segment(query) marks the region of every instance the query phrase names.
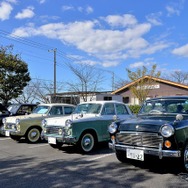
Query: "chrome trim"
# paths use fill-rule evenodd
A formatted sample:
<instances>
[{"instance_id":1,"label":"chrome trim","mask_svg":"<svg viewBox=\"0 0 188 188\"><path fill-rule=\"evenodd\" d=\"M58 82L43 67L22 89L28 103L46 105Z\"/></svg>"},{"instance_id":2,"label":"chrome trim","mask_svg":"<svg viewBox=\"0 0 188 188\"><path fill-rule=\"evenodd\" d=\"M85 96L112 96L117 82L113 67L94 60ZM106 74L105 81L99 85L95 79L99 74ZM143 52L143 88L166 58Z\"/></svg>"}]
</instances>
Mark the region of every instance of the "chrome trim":
<instances>
[{"instance_id":1,"label":"chrome trim","mask_svg":"<svg viewBox=\"0 0 188 188\"><path fill-rule=\"evenodd\" d=\"M174 157L176 158L181 157L181 151L177 150L162 150L162 148L163 147L159 146L159 149L148 148L142 147L136 147L132 146L124 145L109 143L109 148L115 150L113 151L118 150L126 151L128 149L139 149L144 151L144 155L145 154L156 156L159 156L160 160L161 159L164 157Z\"/></svg>"},{"instance_id":2,"label":"chrome trim","mask_svg":"<svg viewBox=\"0 0 188 188\"><path fill-rule=\"evenodd\" d=\"M48 137L52 137L56 138L56 139L59 143L63 143L68 144L76 143L76 141L77 141L75 137L65 137L61 136L63 137L57 136L59 137L52 135L48 135L48 136L45 134L41 135L44 136L42 138L47 141L48 139Z\"/></svg>"},{"instance_id":3,"label":"chrome trim","mask_svg":"<svg viewBox=\"0 0 188 188\"><path fill-rule=\"evenodd\" d=\"M175 130L180 130L181 129L188 128L188 125L184 125L180 127L174 127Z\"/></svg>"}]
</instances>

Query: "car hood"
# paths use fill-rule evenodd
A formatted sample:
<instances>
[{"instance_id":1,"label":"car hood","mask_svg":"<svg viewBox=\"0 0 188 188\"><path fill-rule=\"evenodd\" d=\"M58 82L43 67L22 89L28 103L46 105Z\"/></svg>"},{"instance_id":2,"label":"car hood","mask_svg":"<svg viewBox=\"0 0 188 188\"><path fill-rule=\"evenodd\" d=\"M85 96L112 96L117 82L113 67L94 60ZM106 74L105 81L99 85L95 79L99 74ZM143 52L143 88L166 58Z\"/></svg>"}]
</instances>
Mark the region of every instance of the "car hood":
<instances>
[{"instance_id":1,"label":"car hood","mask_svg":"<svg viewBox=\"0 0 188 188\"><path fill-rule=\"evenodd\" d=\"M122 121L119 126L119 131L130 131L147 132L155 132L155 133L159 132L160 129L162 125L166 124L164 123L169 123L169 120L155 119L148 119L137 117L139 118L137 118L130 120Z\"/></svg>"},{"instance_id":2,"label":"car hood","mask_svg":"<svg viewBox=\"0 0 188 188\"><path fill-rule=\"evenodd\" d=\"M44 114L30 114L28 115L14 116L8 117L6 118L6 122L9 123L15 123L16 121L16 119L24 120L29 119L41 117L44 117L48 115Z\"/></svg>"},{"instance_id":3,"label":"car hood","mask_svg":"<svg viewBox=\"0 0 188 188\"><path fill-rule=\"evenodd\" d=\"M90 121L94 120L93 121L102 117L96 114L71 114L70 116L60 117L48 118L46 119L47 123L47 126L65 126L66 119L67 121L68 119L74 122L81 122L90 120Z\"/></svg>"}]
</instances>

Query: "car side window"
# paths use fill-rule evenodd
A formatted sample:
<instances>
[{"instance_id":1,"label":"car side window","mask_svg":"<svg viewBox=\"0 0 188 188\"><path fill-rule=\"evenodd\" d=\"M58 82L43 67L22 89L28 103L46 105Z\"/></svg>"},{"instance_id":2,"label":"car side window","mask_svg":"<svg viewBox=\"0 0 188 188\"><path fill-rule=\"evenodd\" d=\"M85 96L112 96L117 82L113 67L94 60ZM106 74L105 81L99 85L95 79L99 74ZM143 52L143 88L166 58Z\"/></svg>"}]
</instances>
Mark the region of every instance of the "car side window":
<instances>
[{"instance_id":1,"label":"car side window","mask_svg":"<svg viewBox=\"0 0 188 188\"><path fill-rule=\"evenodd\" d=\"M71 114L74 110L74 108L72 107L64 107L64 114Z\"/></svg>"},{"instance_id":2,"label":"car side window","mask_svg":"<svg viewBox=\"0 0 188 188\"><path fill-rule=\"evenodd\" d=\"M116 104L116 109L117 115L123 115L128 114L128 112L126 106L122 104Z\"/></svg>"},{"instance_id":3,"label":"car side window","mask_svg":"<svg viewBox=\"0 0 188 188\"><path fill-rule=\"evenodd\" d=\"M105 104L103 108L102 115L115 115L115 111L114 104L110 103L109 104Z\"/></svg>"},{"instance_id":4,"label":"car side window","mask_svg":"<svg viewBox=\"0 0 188 188\"><path fill-rule=\"evenodd\" d=\"M18 114L30 114L32 112L33 108L32 106L27 106L23 105L23 107L22 105L18 111Z\"/></svg>"},{"instance_id":5,"label":"car side window","mask_svg":"<svg viewBox=\"0 0 188 188\"><path fill-rule=\"evenodd\" d=\"M53 106L51 109L49 114L52 115L62 115L63 114L62 107L60 106Z\"/></svg>"}]
</instances>

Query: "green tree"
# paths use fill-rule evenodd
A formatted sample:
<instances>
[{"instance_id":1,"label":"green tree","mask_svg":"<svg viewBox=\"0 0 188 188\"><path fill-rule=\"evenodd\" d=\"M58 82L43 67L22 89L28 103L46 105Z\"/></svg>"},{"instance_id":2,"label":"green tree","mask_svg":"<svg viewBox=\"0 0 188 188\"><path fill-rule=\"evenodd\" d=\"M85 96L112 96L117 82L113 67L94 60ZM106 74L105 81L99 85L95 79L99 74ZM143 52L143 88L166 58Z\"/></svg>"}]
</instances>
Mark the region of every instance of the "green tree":
<instances>
[{"instance_id":1,"label":"green tree","mask_svg":"<svg viewBox=\"0 0 188 188\"><path fill-rule=\"evenodd\" d=\"M31 79L28 71L28 67L26 63L25 62L21 60L21 58L19 54L14 55L13 52L13 46L9 46L3 47L1 45L0 50L0 101L6 105L12 99L16 98L20 95L22 94L24 88Z\"/></svg>"},{"instance_id":2,"label":"green tree","mask_svg":"<svg viewBox=\"0 0 188 188\"><path fill-rule=\"evenodd\" d=\"M155 63L150 70L146 67L144 66L141 68L139 68L134 72L128 69L125 70L127 70L129 79L133 82L132 86L130 88L131 92L136 96L141 104L147 97L151 89L151 86L155 84L157 82L153 79L152 79L153 77L158 78L160 77L161 73L162 72L155 70L157 69L157 65Z\"/></svg>"}]
</instances>

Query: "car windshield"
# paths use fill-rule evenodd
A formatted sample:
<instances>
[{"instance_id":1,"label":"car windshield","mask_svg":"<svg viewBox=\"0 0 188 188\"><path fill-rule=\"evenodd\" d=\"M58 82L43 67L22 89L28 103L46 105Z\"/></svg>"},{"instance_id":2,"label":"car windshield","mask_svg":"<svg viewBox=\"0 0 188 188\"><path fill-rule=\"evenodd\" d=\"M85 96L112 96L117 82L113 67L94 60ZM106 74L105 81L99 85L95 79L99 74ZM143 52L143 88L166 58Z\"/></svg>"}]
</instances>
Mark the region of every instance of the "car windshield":
<instances>
[{"instance_id":1,"label":"car windshield","mask_svg":"<svg viewBox=\"0 0 188 188\"><path fill-rule=\"evenodd\" d=\"M161 100L153 100L145 101L139 113L140 115L143 114L155 114L170 113L187 114L188 114L188 99L163 99Z\"/></svg>"},{"instance_id":2,"label":"car windshield","mask_svg":"<svg viewBox=\"0 0 188 188\"><path fill-rule=\"evenodd\" d=\"M49 106L37 106L32 112L32 114L46 114L50 108Z\"/></svg>"},{"instance_id":3,"label":"car windshield","mask_svg":"<svg viewBox=\"0 0 188 188\"><path fill-rule=\"evenodd\" d=\"M77 105L77 106L74 112L74 114L99 114L99 113L101 109L102 104L101 106L101 104L91 103L85 103L87 104L83 104Z\"/></svg>"},{"instance_id":4,"label":"car windshield","mask_svg":"<svg viewBox=\"0 0 188 188\"><path fill-rule=\"evenodd\" d=\"M8 110L11 114L15 114L18 110L20 106L18 103L18 105L16 104L12 104L14 105L10 105L8 108Z\"/></svg>"}]
</instances>

